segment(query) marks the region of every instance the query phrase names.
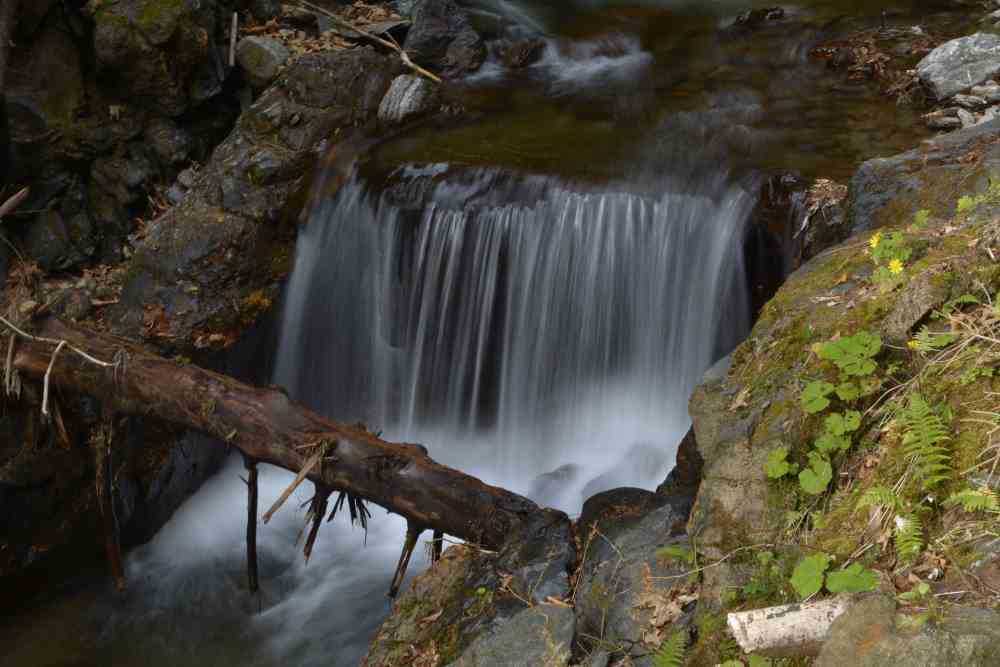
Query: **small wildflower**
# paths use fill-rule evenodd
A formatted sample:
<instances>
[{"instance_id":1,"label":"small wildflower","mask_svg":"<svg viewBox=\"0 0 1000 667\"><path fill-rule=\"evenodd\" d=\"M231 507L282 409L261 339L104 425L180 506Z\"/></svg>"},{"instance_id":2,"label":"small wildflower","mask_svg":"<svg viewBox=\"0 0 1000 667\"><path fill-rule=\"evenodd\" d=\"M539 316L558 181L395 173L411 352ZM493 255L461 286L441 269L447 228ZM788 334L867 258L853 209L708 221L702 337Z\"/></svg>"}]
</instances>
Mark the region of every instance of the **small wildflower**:
<instances>
[{"instance_id":1,"label":"small wildflower","mask_svg":"<svg viewBox=\"0 0 1000 667\"><path fill-rule=\"evenodd\" d=\"M880 243L882 236L881 232L876 232L869 240L869 244L872 249L876 249Z\"/></svg>"},{"instance_id":2,"label":"small wildflower","mask_svg":"<svg viewBox=\"0 0 1000 667\"><path fill-rule=\"evenodd\" d=\"M898 258L890 261L888 268L890 272L894 275L900 274L904 270L904 266L902 262Z\"/></svg>"},{"instance_id":3,"label":"small wildflower","mask_svg":"<svg viewBox=\"0 0 1000 667\"><path fill-rule=\"evenodd\" d=\"M915 340L911 340L907 342L907 347L912 350L917 350L919 346L917 341Z\"/></svg>"}]
</instances>

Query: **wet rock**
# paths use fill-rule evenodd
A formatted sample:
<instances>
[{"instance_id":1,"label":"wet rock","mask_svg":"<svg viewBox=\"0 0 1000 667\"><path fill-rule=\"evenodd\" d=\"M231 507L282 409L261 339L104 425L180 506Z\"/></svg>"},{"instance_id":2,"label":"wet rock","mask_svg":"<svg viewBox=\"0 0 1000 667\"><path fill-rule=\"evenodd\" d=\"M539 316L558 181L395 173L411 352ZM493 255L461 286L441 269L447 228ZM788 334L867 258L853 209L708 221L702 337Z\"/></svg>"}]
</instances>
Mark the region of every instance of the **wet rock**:
<instances>
[{"instance_id":1,"label":"wet rock","mask_svg":"<svg viewBox=\"0 0 1000 667\"><path fill-rule=\"evenodd\" d=\"M952 40L936 48L917 64L917 76L937 99L942 100L967 91L974 86L994 77L1000 72L1000 36L987 33L976 34Z\"/></svg>"},{"instance_id":2,"label":"wet rock","mask_svg":"<svg viewBox=\"0 0 1000 667\"><path fill-rule=\"evenodd\" d=\"M694 586L683 576L687 564L664 555L662 550L664 546L687 543L683 531L685 507L677 507L660 496L645 491L648 496L645 513L635 516L606 517L600 524L600 533L590 530L580 533L587 546L586 557L582 565L576 594L578 634L584 647L596 650L610 646L618 646L632 660L649 657L666 638L690 622L697 597ZM589 646L594 642L586 637L601 637L601 645Z\"/></svg>"},{"instance_id":3,"label":"wet rock","mask_svg":"<svg viewBox=\"0 0 1000 667\"><path fill-rule=\"evenodd\" d=\"M153 118L145 127L143 138L147 145L158 158L162 164L169 167L185 162L191 157L195 146L195 141L189 132L170 119L166 118Z\"/></svg>"},{"instance_id":4,"label":"wet rock","mask_svg":"<svg viewBox=\"0 0 1000 667\"><path fill-rule=\"evenodd\" d=\"M933 215L949 217L954 213L956 193L975 185L979 174L985 179L991 173L1000 169L1000 149L995 142L1000 132L1000 121L994 120L974 127L944 134L925 141L918 148L896 156L868 160L858 170L850 182L847 209L851 233L910 220L917 211L927 208ZM977 168L971 176L968 170L968 156L975 152Z\"/></svg>"},{"instance_id":5,"label":"wet rock","mask_svg":"<svg viewBox=\"0 0 1000 667\"><path fill-rule=\"evenodd\" d=\"M657 489L657 494L672 496L685 496L693 499L700 487L702 470L705 462L698 451L694 429L691 427L678 446L675 465L664 482Z\"/></svg>"},{"instance_id":6,"label":"wet rock","mask_svg":"<svg viewBox=\"0 0 1000 667\"><path fill-rule=\"evenodd\" d=\"M537 520L520 526L517 533L512 535L497 560L497 569L509 575L508 587L524 599L531 600L533 604L541 604L549 598L564 599L570 594L569 573L575 563L576 555L571 524L567 516L556 510L546 509L541 512Z\"/></svg>"},{"instance_id":7,"label":"wet rock","mask_svg":"<svg viewBox=\"0 0 1000 667\"><path fill-rule=\"evenodd\" d=\"M664 470L667 465L668 456L665 447L659 447L646 443L640 443L632 446L626 454L614 468L587 483L583 490L583 498L588 498L600 492L633 483L637 480L654 476L658 470Z\"/></svg>"},{"instance_id":8,"label":"wet rock","mask_svg":"<svg viewBox=\"0 0 1000 667\"><path fill-rule=\"evenodd\" d=\"M38 215L29 225L22 239L22 244L25 253L37 262L45 271L62 271L78 268L89 262L96 251L96 237L90 219L84 214L79 214L66 218L59 210L51 209Z\"/></svg>"},{"instance_id":9,"label":"wet rock","mask_svg":"<svg viewBox=\"0 0 1000 667\"><path fill-rule=\"evenodd\" d=\"M106 157L95 160L91 167L91 180L89 190L90 209L101 240L99 251L102 258L110 260L120 259L122 247L130 231L133 218L148 207L147 196L160 173L147 146L136 141L128 145L121 157Z\"/></svg>"},{"instance_id":10,"label":"wet rock","mask_svg":"<svg viewBox=\"0 0 1000 667\"><path fill-rule=\"evenodd\" d=\"M500 58L504 65L514 69L525 68L539 61L544 53L547 44L543 39L532 38L517 41L503 45L500 51Z\"/></svg>"},{"instance_id":11,"label":"wet rock","mask_svg":"<svg viewBox=\"0 0 1000 667\"><path fill-rule=\"evenodd\" d=\"M734 22L734 26L747 27L754 27L765 23L782 19L785 15L784 9L780 7L769 7L749 10L738 16Z\"/></svg>"},{"instance_id":12,"label":"wet rock","mask_svg":"<svg viewBox=\"0 0 1000 667\"><path fill-rule=\"evenodd\" d=\"M144 239L137 243L120 304L112 310L111 319L121 332L137 335L144 332L143 307L162 307L164 316L156 337L173 336L178 345L190 351L213 334L230 341L262 311L256 304L270 303L270 296L286 273L295 229L279 223L294 219L294 213L284 218L291 196L315 159L317 147L342 129L372 121L383 97L399 67L398 62L366 47L349 51L308 54L298 59L241 117L235 129L202 168L183 202L149 225Z\"/></svg>"},{"instance_id":13,"label":"wet rock","mask_svg":"<svg viewBox=\"0 0 1000 667\"><path fill-rule=\"evenodd\" d=\"M485 60L486 50L482 39L472 26L464 12L451 0L418 0L412 11L413 23L407 36L404 47L414 61L449 78L458 78L478 69Z\"/></svg>"},{"instance_id":14,"label":"wet rock","mask_svg":"<svg viewBox=\"0 0 1000 667\"><path fill-rule=\"evenodd\" d=\"M548 667L564 667L569 664L576 623L576 618L572 608L553 605L539 605L520 612L492 633L480 635L453 665L457 667L534 667L542 664Z\"/></svg>"},{"instance_id":15,"label":"wet rock","mask_svg":"<svg viewBox=\"0 0 1000 667\"><path fill-rule=\"evenodd\" d=\"M214 40L216 27L216 4L214 0L138 0L131 2L101 4L94 13L94 51L99 74L116 88L125 100L171 117L180 115L216 88L212 85L195 86L203 78L217 79L221 55Z\"/></svg>"},{"instance_id":16,"label":"wet rock","mask_svg":"<svg viewBox=\"0 0 1000 667\"><path fill-rule=\"evenodd\" d=\"M956 116L939 116L937 117L929 118L927 122L928 128L934 130L952 131L963 127L962 121Z\"/></svg>"},{"instance_id":17,"label":"wet rock","mask_svg":"<svg viewBox=\"0 0 1000 667\"><path fill-rule=\"evenodd\" d=\"M925 272L905 284L894 304L892 309L882 322L881 333L885 340L894 345L905 346L910 339L914 328L937 308L950 299L959 296L967 291L965 281L959 277L951 278L947 275L935 275Z\"/></svg>"},{"instance_id":18,"label":"wet rock","mask_svg":"<svg viewBox=\"0 0 1000 667\"><path fill-rule=\"evenodd\" d=\"M379 108L378 117L380 122L385 125L401 124L432 112L438 107L438 94L436 86L426 78L409 75L400 75L394 79Z\"/></svg>"},{"instance_id":19,"label":"wet rock","mask_svg":"<svg viewBox=\"0 0 1000 667\"><path fill-rule=\"evenodd\" d=\"M241 39L237 46L237 62L244 72L250 84L256 89L261 90L267 87L276 77L291 55L287 48L280 42L272 38L252 36Z\"/></svg>"},{"instance_id":20,"label":"wet rock","mask_svg":"<svg viewBox=\"0 0 1000 667\"><path fill-rule=\"evenodd\" d=\"M256 21L260 23L265 23L281 15L281 4L279 0L251 0L249 6L251 13Z\"/></svg>"},{"instance_id":21,"label":"wet rock","mask_svg":"<svg viewBox=\"0 0 1000 667\"><path fill-rule=\"evenodd\" d=\"M579 477L580 467L574 464L567 464L551 472L539 476L533 480L527 496L542 506L553 506L565 487L572 483Z\"/></svg>"},{"instance_id":22,"label":"wet rock","mask_svg":"<svg viewBox=\"0 0 1000 667\"><path fill-rule=\"evenodd\" d=\"M968 128L976 125L976 117L971 113L959 107L956 112L957 117L961 123L963 128Z\"/></svg>"},{"instance_id":23,"label":"wet rock","mask_svg":"<svg viewBox=\"0 0 1000 667\"><path fill-rule=\"evenodd\" d=\"M855 605L834 622L828 639L815 663L817 667L832 667L849 663L861 667L894 667L898 665L920 665L926 667L950 667L954 665L966 665L972 667L985 667L995 665L1000 654L1000 614L992 610L971 608L951 607L941 623L927 623L916 632L906 631L897 626L894 601L883 596L873 596Z\"/></svg>"}]
</instances>

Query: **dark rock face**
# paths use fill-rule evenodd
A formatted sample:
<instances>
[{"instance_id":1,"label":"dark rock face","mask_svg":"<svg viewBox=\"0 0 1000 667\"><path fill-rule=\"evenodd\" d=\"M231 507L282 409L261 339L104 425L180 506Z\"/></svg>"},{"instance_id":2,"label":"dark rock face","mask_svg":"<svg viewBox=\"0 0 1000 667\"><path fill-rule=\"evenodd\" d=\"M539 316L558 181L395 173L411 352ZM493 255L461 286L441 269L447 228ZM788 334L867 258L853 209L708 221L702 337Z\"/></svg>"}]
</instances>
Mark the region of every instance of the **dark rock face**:
<instances>
[{"instance_id":1,"label":"dark rock face","mask_svg":"<svg viewBox=\"0 0 1000 667\"><path fill-rule=\"evenodd\" d=\"M452 0L420 0L412 10L413 23L408 34L404 47L416 62L450 78L457 78L476 70L481 66L486 56L486 49L481 37L472 27L467 17Z\"/></svg>"},{"instance_id":2,"label":"dark rock face","mask_svg":"<svg viewBox=\"0 0 1000 667\"><path fill-rule=\"evenodd\" d=\"M588 549L580 571L576 596L577 634L588 652L611 646L620 647L611 660L624 658L646 665L666 637L686 627L691 621L697 595L694 587L683 574L688 564L664 556L661 550L666 546L687 543L683 532L688 505L682 501L679 505L650 492L623 489L609 492L589 501L590 509L580 521L580 537ZM598 502L604 506L602 517L598 519L593 513Z\"/></svg>"},{"instance_id":3,"label":"dark rock face","mask_svg":"<svg viewBox=\"0 0 1000 667\"><path fill-rule=\"evenodd\" d=\"M222 54L215 42L217 4L210 0L142 0L138 2L101 4L94 15L94 48L99 74L114 82L132 103L169 116L177 116L213 94L213 86L205 80L223 80Z\"/></svg>"},{"instance_id":4,"label":"dark rock face","mask_svg":"<svg viewBox=\"0 0 1000 667\"><path fill-rule=\"evenodd\" d=\"M734 26L745 27L753 27L784 18L785 12L783 8L779 7L772 7L749 10L739 15L734 22Z\"/></svg>"},{"instance_id":5,"label":"dark rock face","mask_svg":"<svg viewBox=\"0 0 1000 667\"><path fill-rule=\"evenodd\" d=\"M694 498L700 486L704 460L698 450L693 426L682 440L678 447L675 466L666 479L657 489L658 494L670 496L680 496Z\"/></svg>"},{"instance_id":6,"label":"dark rock face","mask_svg":"<svg viewBox=\"0 0 1000 667\"><path fill-rule=\"evenodd\" d=\"M209 338L224 344L268 306L286 270L295 228L280 224L293 192L316 159L317 148L338 131L372 120L400 65L367 47L344 52L327 52L303 56L253 104L201 171L181 203L149 226L146 237L137 245L120 305L113 315L114 324L129 335L148 333L149 319L142 313L156 311L156 336L176 336L181 345L207 346Z\"/></svg>"},{"instance_id":7,"label":"dark rock face","mask_svg":"<svg viewBox=\"0 0 1000 667\"><path fill-rule=\"evenodd\" d=\"M500 50L500 56L503 63L508 67L517 69L527 67L537 62L542 56L545 50L546 44L544 40L538 39L524 39L503 45Z\"/></svg>"},{"instance_id":8,"label":"dark rock face","mask_svg":"<svg viewBox=\"0 0 1000 667\"><path fill-rule=\"evenodd\" d=\"M401 124L433 112L438 107L438 91L436 86L429 80L423 77L408 75L400 75L394 79L388 91L380 104L378 116L380 124L387 126Z\"/></svg>"}]
</instances>

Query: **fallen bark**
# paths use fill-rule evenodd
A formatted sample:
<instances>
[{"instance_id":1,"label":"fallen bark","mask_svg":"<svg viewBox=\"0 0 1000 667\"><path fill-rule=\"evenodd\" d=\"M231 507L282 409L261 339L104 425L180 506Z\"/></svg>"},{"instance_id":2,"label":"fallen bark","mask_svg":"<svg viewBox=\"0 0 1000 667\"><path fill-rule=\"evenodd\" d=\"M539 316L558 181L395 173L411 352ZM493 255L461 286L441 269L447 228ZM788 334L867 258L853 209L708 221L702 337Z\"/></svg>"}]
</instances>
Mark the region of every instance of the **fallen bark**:
<instances>
[{"instance_id":1,"label":"fallen bark","mask_svg":"<svg viewBox=\"0 0 1000 667\"><path fill-rule=\"evenodd\" d=\"M529 500L433 461L421 445L389 443L363 430L323 418L291 400L279 389L253 387L194 365L164 359L135 344L116 337L67 325L51 316L30 325L31 340L19 335L12 365L20 374L64 389L93 395L115 412L151 416L206 433L238 449L251 459L299 473L325 449L320 461L305 475L320 488L327 488L370 501L406 518L410 525L446 533L491 549L501 549L509 538L553 518L554 510L543 510ZM64 350L54 358L57 343L65 340Z\"/></svg>"},{"instance_id":2,"label":"fallen bark","mask_svg":"<svg viewBox=\"0 0 1000 667\"><path fill-rule=\"evenodd\" d=\"M816 655L828 637L832 623L850 607L852 599L843 597L808 603L784 605L728 614L727 625L743 651L747 653L760 653L775 657L783 657L803 655Z\"/></svg>"}]
</instances>

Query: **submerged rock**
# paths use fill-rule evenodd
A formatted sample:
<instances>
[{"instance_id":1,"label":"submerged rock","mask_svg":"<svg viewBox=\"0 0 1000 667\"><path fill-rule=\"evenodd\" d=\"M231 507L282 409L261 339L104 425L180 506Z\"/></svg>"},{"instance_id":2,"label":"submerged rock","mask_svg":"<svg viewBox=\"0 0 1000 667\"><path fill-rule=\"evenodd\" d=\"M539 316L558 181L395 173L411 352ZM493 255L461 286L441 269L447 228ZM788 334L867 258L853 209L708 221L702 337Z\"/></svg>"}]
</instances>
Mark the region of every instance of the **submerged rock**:
<instances>
[{"instance_id":1,"label":"submerged rock","mask_svg":"<svg viewBox=\"0 0 1000 667\"><path fill-rule=\"evenodd\" d=\"M1000 36L988 33L977 33L972 35L952 40L936 48L919 62L916 69L919 78L938 100L944 100L956 94L965 92L1000 73Z\"/></svg>"}]
</instances>

